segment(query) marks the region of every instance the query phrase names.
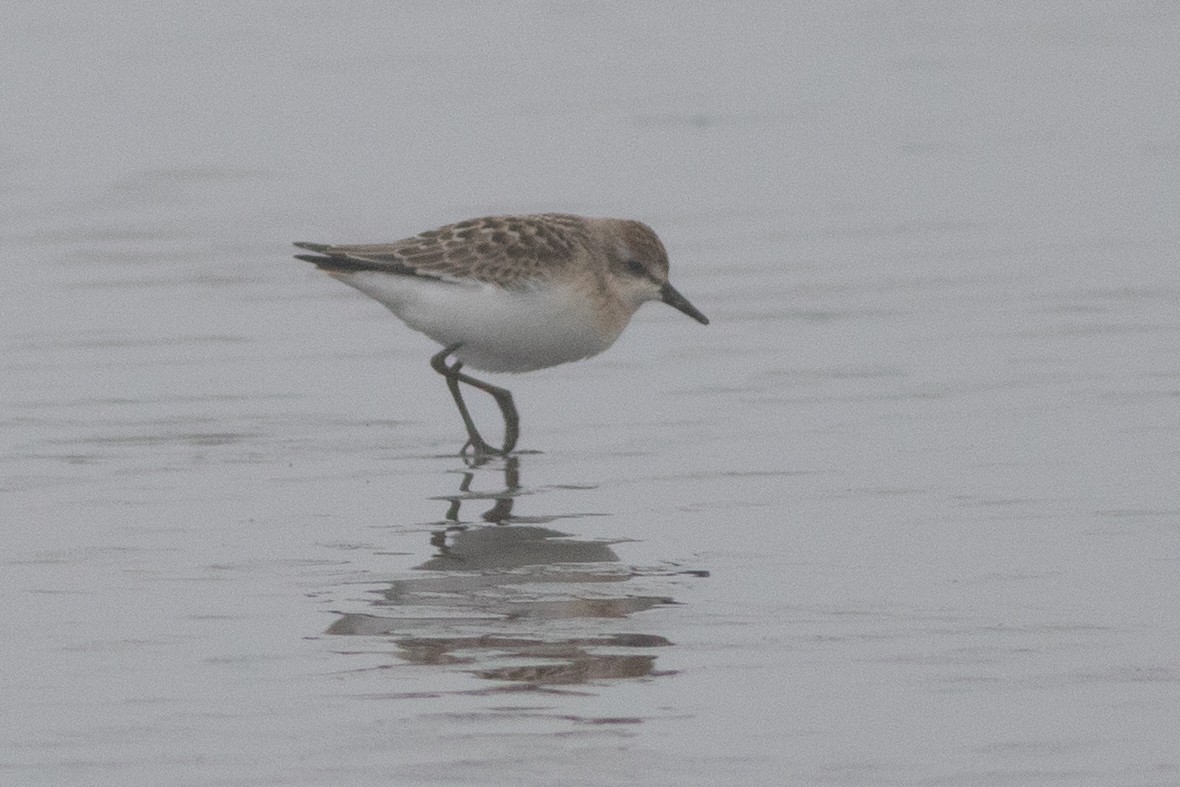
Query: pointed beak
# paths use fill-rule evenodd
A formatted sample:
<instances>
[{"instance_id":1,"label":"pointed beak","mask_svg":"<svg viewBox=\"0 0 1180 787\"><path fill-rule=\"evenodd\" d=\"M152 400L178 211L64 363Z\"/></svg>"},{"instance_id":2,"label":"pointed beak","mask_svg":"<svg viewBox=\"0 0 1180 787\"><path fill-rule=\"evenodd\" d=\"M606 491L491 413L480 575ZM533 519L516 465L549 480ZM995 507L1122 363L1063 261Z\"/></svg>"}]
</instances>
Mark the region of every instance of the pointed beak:
<instances>
[{"instance_id":1,"label":"pointed beak","mask_svg":"<svg viewBox=\"0 0 1180 787\"><path fill-rule=\"evenodd\" d=\"M701 323L706 325L709 324L709 320L669 283L664 283L660 290L660 296L662 301Z\"/></svg>"}]
</instances>

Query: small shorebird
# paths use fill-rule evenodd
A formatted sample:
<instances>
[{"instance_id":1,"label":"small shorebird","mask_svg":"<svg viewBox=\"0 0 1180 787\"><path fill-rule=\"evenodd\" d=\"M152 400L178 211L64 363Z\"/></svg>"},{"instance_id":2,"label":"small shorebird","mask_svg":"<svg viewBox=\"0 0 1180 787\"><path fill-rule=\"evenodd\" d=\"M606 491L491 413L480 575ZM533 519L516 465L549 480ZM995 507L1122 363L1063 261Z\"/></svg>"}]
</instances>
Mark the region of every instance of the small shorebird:
<instances>
[{"instance_id":1,"label":"small shorebird","mask_svg":"<svg viewBox=\"0 0 1180 787\"><path fill-rule=\"evenodd\" d=\"M409 326L443 345L444 349L432 357L431 366L445 378L469 434L467 445L478 455L512 452L519 435L519 418L510 392L461 372L464 365L490 372L527 372L593 356L611 346L641 304L659 299L705 325L709 320L668 282L668 256L659 238L648 226L637 221L556 214L478 217L391 243L370 245L329 245L301 242L293 244L316 254L296 255L381 302ZM478 432L460 392L461 381L492 395L505 419L504 445L499 450L488 444Z\"/></svg>"}]
</instances>

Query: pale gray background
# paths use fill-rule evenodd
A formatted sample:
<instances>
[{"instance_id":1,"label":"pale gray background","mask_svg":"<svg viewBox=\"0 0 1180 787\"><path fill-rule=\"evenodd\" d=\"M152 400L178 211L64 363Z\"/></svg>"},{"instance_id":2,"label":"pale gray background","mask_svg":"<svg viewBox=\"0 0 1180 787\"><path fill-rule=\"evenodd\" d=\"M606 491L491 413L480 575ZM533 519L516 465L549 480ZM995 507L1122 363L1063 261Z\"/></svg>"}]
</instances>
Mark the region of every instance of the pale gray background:
<instances>
[{"instance_id":1,"label":"pale gray background","mask_svg":"<svg viewBox=\"0 0 1180 787\"><path fill-rule=\"evenodd\" d=\"M804 783L1042 784L1180 783L1180 185L1180 12L1173 2L851 3L9 3L0 9L0 236L5 274L0 289L0 504L3 516L0 780L13 784ZM496 381L513 387L524 418L517 513L587 544L611 542L619 581L512 587L508 602L477 586L436 599L431 616L492 604L488 621L423 623L432 636L504 630L548 641L628 632L664 637L651 674L513 694L473 670L538 659L476 653L471 664L407 664L391 635L332 636L326 629L372 606L437 552L429 542L460 486L462 426L427 357L435 348L371 301L289 257L289 240L384 241L472 215L536 209L643 218L666 239L677 286L714 320L706 329L664 306L646 306L614 349L589 362ZM675 600L615 619L573 614L510 621L498 605L647 599ZM476 470L472 490L503 488L499 464ZM479 534L480 516L490 501L469 500L459 518Z\"/></svg>"}]
</instances>

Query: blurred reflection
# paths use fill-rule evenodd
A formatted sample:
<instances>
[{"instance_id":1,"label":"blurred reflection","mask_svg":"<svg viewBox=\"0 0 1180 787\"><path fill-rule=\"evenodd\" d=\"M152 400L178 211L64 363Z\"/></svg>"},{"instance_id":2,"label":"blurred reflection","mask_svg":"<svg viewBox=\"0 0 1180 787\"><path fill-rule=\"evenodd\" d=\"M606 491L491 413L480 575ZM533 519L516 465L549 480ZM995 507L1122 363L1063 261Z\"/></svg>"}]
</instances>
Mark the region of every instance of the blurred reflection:
<instances>
[{"instance_id":1,"label":"blurred reflection","mask_svg":"<svg viewBox=\"0 0 1180 787\"><path fill-rule=\"evenodd\" d=\"M404 663L423 665L460 665L478 677L507 682L520 688L656 675L654 649L672 644L660 635L615 630L634 613L675 602L669 597L642 591L637 582L679 572L642 571L622 564L609 542L578 538L543 525L561 519L591 516L587 513L524 517L514 513L516 499L540 492L520 485L520 457L512 456L497 462L468 465L456 494L441 498L448 506L443 520L429 538L437 553L414 569L426 575L393 580L373 605L382 609L371 614L344 613L326 633L393 637ZM460 517L462 507L491 504L471 522ZM472 491L475 481L496 480L494 492ZM683 572L700 576L707 572Z\"/></svg>"}]
</instances>

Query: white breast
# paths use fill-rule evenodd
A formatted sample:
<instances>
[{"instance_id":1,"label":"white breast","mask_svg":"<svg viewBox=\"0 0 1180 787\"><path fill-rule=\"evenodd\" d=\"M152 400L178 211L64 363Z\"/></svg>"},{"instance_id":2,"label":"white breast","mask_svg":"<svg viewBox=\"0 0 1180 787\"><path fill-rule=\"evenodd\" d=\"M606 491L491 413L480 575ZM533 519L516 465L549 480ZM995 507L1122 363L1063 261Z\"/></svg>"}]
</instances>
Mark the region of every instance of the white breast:
<instances>
[{"instance_id":1,"label":"white breast","mask_svg":"<svg viewBox=\"0 0 1180 787\"><path fill-rule=\"evenodd\" d=\"M477 369L494 372L525 372L576 360L602 352L614 342L627 321L605 320L578 290L560 285L542 286L525 291L511 291L486 283L457 284L373 271L334 274L342 281L378 300L410 326L445 346L462 343L454 357Z\"/></svg>"}]
</instances>

